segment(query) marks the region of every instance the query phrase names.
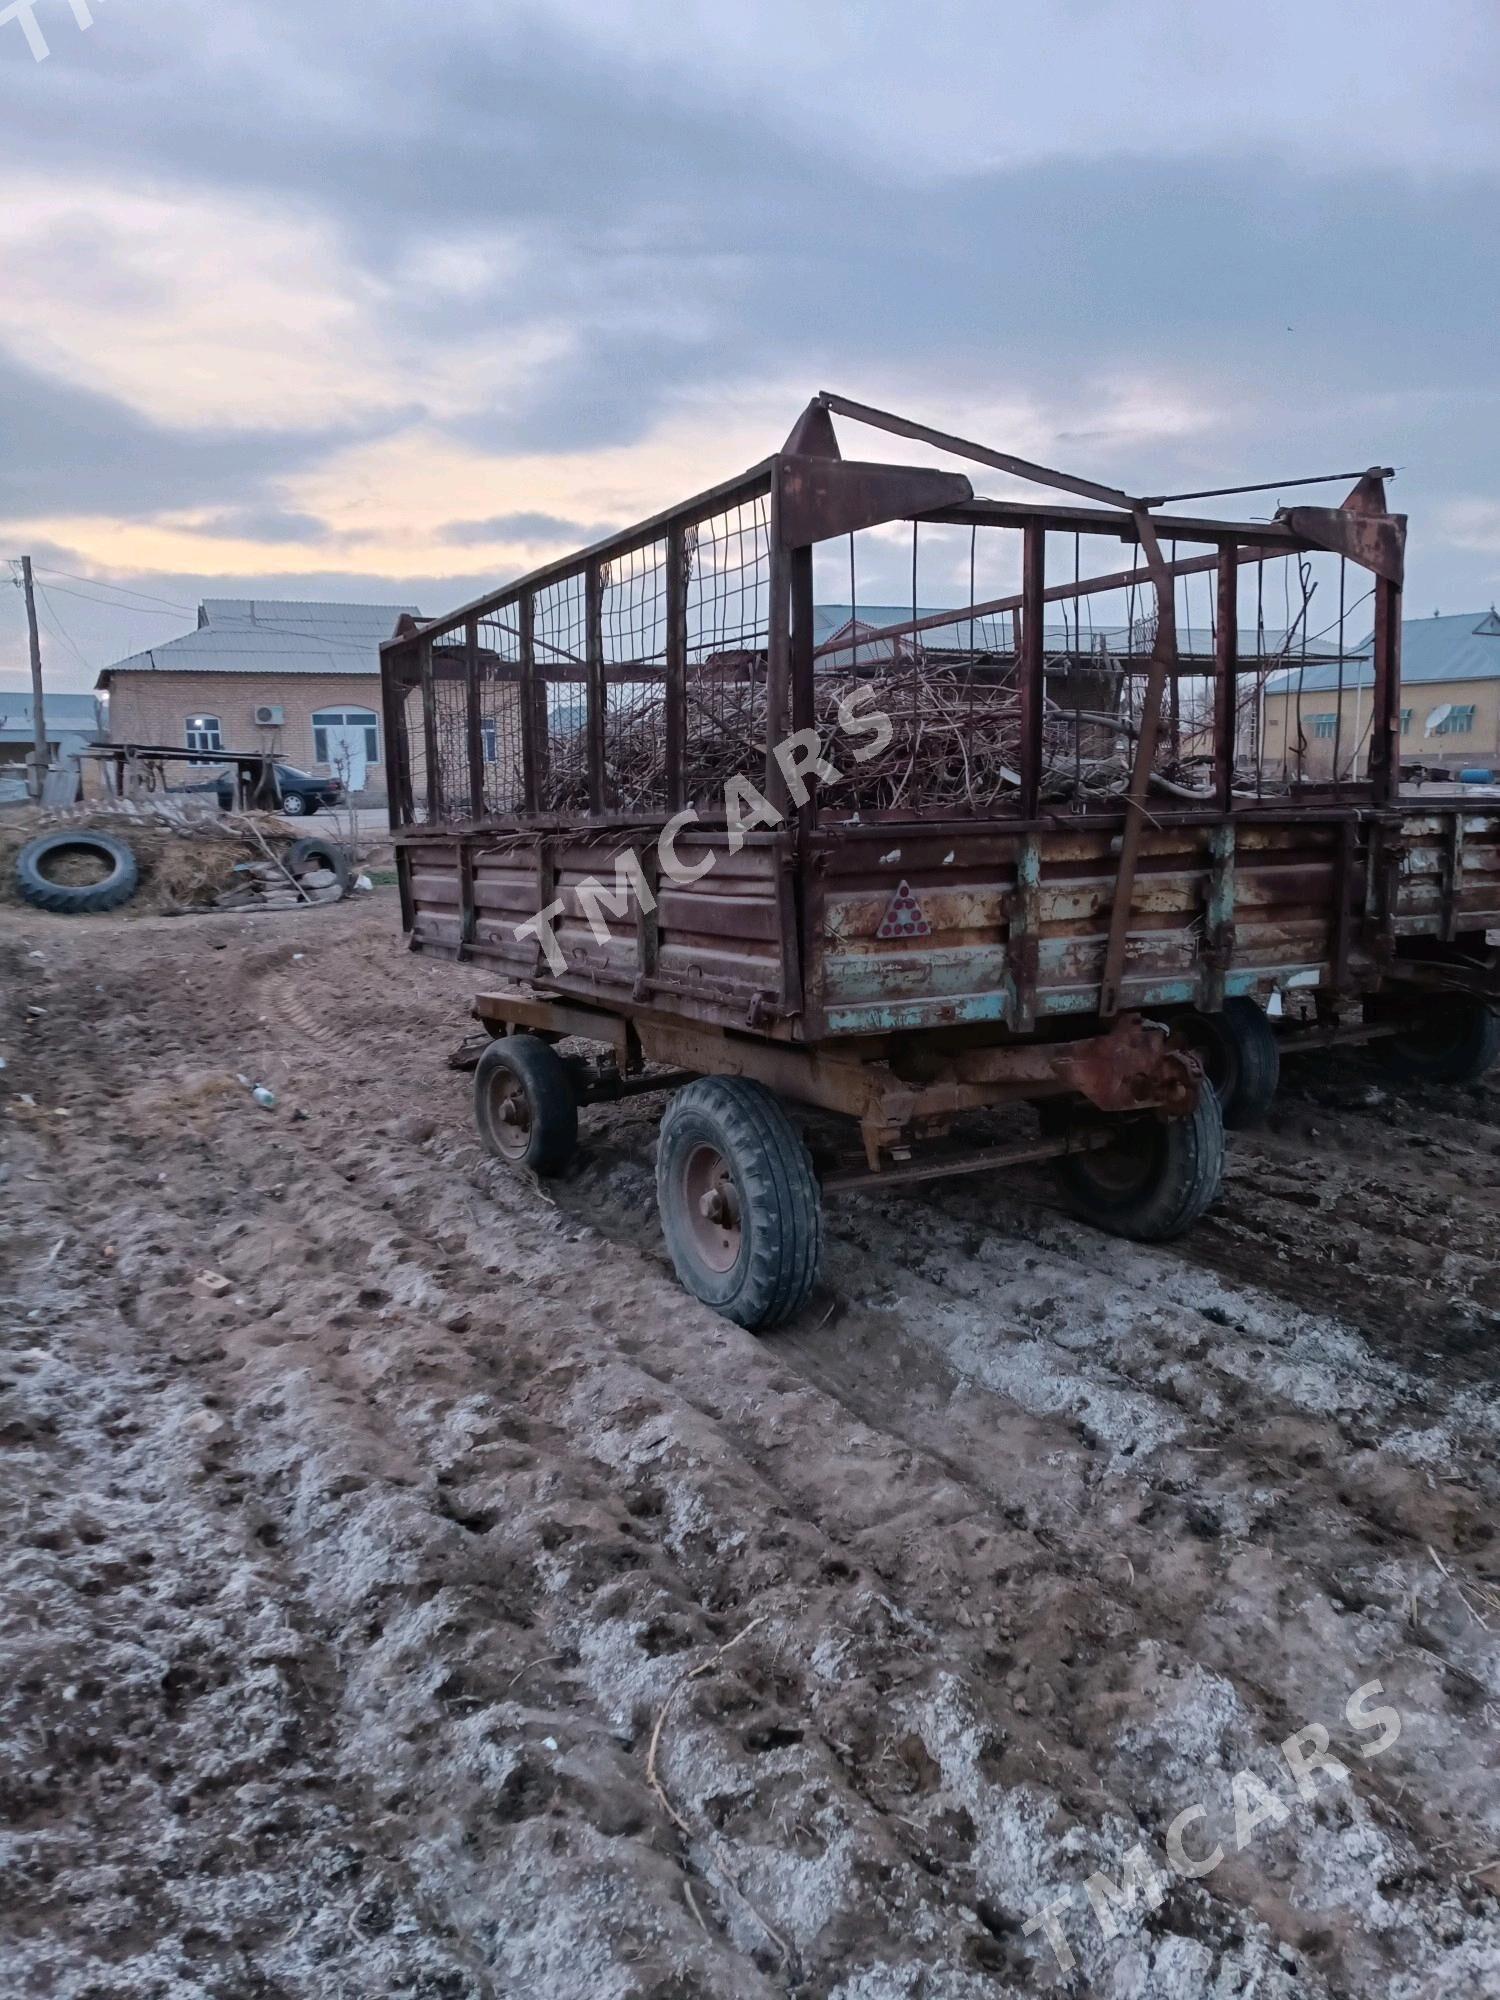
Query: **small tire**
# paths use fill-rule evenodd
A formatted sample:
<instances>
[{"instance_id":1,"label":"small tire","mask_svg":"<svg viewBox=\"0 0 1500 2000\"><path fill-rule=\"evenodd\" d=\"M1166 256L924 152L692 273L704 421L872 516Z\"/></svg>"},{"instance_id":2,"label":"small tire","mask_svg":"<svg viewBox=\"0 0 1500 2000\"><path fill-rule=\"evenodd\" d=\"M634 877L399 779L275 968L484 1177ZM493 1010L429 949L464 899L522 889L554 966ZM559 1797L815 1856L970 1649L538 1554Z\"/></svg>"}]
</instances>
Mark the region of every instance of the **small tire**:
<instances>
[{"instance_id":1,"label":"small tire","mask_svg":"<svg viewBox=\"0 0 1500 2000\"><path fill-rule=\"evenodd\" d=\"M21 897L37 908L59 914L82 914L108 912L130 901L140 886L139 867L134 853L126 843L113 836L79 830L61 832L36 839L22 848L16 859L16 879ZM96 883L68 886L50 879L42 865L66 853L85 854L110 864L110 872Z\"/></svg>"},{"instance_id":2,"label":"small tire","mask_svg":"<svg viewBox=\"0 0 1500 2000\"><path fill-rule=\"evenodd\" d=\"M1417 1028L1398 1032L1380 1046L1387 1068L1403 1080L1453 1084L1471 1083L1480 1080L1500 1057L1500 1012L1480 998L1457 994L1432 1004L1430 1018Z\"/></svg>"},{"instance_id":3,"label":"small tire","mask_svg":"<svg viewBox=\"0 0 1500 2000\"><path fill-rule=\"evenodd\" d=\"M278 807L281 815L294 818L308 816L312 809L304 796L298 793L284 794Z\"/></svg>"},{"instance_id":4,"label":"small tire","mask_svg":"<svg viewBox=\"0 0 1500 2000\"><path fill-rule=\"evenodd\" d=\"M285 864L294 877L320 869L326 869L335 874L340 889L347 892L353 875L352 862L347 850L338 842L318 836L309 836L296 840L285 857Z\"/></svg>"},{"instance_id":5,"label":"small tire","mask_svg":"<svg viewBox=\"0 0 1500 2000\"><path fill-rule=\"evenodd\" d=\"M534 1036L521 1034L498 1037L482 1052L475 1073L476 1122L487 1150L510 1166L523 1166L544 1177L559 1174L576 1153L578 1141L578 1103L567 1067L551 1046Z\"/></svg>"},{"instance_id":6,"label":"small tire","mask_svg":"<svg viewBox=\"0 0 1500 2000\"><path fill-rule=\"evenodd\" d=\"M705 1078L675 1093L663 1117L657 1159L658 1202L668 1253L685 1289L732 1322L751 1330L765 1330L786 1322L807 1302L817 1277L822 1251L821 1191L806 1144L779 1100L762 1085L746 1079Z\"/></svg>"},{"instance_id":7,"label":"small tire","mask_svg":"<svg viewBox=\"0 0 1500 2000\"><path fill-rule=\"evenodd\" d=\"M1063 1157L1057 1164L1058 1181L1079 1217L1108 1232L1142 1242L1164 1242L1182 1235L1206 1212L1221 1190L1225 1158L1223 1117L1217 1094L1211 1089L1201 1089L1195 1110L1187 1117L1165 1120L1150 1113L1132 1114L1110 1122L1120 1126L1119 1140L1107 1147Z\"/></svg>"},{"instance_id":8,"label":"small tire","mask_svg":"<svg viewBox=\"0 0 1500 2000\"><path fill-rule=\"evenodd\" d=\"M1280 1082L1280 1044L1267 1016L1255 1001L1245 996L1233 996L1218 1013L1193 1013L1184 1020L1181 1031L1193 1053L1199 1056L1220 1103L1225 1127L1229 1129L1246 1129L1262 1122L1273 1104Z\"/></svg>"}]
</instances>

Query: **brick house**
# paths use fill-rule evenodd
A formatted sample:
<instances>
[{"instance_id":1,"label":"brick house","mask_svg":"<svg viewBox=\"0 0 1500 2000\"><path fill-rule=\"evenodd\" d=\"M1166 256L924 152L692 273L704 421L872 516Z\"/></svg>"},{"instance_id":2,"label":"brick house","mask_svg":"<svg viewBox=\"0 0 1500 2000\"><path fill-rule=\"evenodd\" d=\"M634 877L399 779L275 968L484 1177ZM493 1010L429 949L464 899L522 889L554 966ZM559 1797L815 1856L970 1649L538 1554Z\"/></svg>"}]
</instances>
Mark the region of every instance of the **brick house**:
<instances>
[{"instance_id":1,"label":"brick house","mask_svg":"<svg viewBox=\"0 0 1500 2000\"><path fill-rule=\"evenodd\" d=\"M1399 761L1454 776L1466 769L1500 771L1500 617L1492 610L1402 622ZM1268 770L1299 769L1309 780L1331 777L1336 749L1341 775L1362 775L1368 768L1373 676L1366 643L1339 664L1321 664L1275 676L1267 685L1264 702L1264 761Z\"/></svg>"},{"instance_id":2,"label":"brick house","mask_svg":"<svg viewBox=\"0 0 1500 2000\"><path fill-rule=\"evenodd\" d=\"M291 767L341 777L362 802L376 805L386 799L386 750L381 710L378 649L404 615L419 615L412 606L213 599L202 602L196 631L117 662L100 673L98 686L109 693L108 742L199 749L210 767L216 751L269 753Z\"/></svg>"}]
</instances>

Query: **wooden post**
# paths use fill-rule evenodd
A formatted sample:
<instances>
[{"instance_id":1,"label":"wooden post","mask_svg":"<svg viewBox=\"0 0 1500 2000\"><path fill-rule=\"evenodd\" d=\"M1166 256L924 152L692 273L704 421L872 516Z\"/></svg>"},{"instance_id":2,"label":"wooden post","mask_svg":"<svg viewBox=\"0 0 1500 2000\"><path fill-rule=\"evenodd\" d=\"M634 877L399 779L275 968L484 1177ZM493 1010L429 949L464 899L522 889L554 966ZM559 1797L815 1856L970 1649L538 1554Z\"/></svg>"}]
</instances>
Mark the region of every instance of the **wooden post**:
<instances>
[{"instance_id":1,"label":"wooden post","mask_svg":"<svg viewBox=\"0 0 1500 2000\"><path fill-rule=\"evenodd\" d=\"M33 800L42 801L45 779L49 766L44 708L42 666L31 557L27 555L21 558L22 577L28 624L32 691L33 747L29 788Z\"/></svg>"}]
</instances>

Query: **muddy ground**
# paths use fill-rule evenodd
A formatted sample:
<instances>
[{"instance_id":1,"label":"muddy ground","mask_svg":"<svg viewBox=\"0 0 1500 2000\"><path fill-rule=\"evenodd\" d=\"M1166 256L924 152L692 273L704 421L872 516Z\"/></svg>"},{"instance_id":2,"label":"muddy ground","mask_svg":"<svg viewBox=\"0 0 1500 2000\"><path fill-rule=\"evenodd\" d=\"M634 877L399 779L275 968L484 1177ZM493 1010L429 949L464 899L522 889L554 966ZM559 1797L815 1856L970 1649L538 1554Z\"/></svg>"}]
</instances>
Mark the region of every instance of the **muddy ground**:
<instances>
[{"instance_id":1,"label":"muddy ground","mask_svg":"<svg viewBox=\"0 0 1500 2000\"><path fill-rule=\"evenodd\" d=\"M335 910L259 917L57 919L0 911L4 1270L0 1283L0 1994L83 2000L537 1996L537 2000L983 2000L1050 1992L1151 2000L1458 1999L1500 1993L1500 1552L1497 1548L1500 1088L1392 1091L1368 1057L1326 1058L1290 1076L1274 1126L1236 1141L1225 1196L1188 1242L1162 1251L1121 1245L1067 1219L1041 1173L844 1199L831 1213L825 1282L798 1326L762 1342L718 1321L675 1287L653 1213L649 1103L590 1113L577 1173L543 1191L483 1157L448 1052L464 1033L473 974L405 954L390 891ZM1141 1845L1165 1872L1106 1937L1083 1886ZM1301 1798L1278 1745L1319 1724L1344 1775L1313 1769ZM1066 1974L1032 1915L1056 1899Z\"/></svg>"}]
</instances>

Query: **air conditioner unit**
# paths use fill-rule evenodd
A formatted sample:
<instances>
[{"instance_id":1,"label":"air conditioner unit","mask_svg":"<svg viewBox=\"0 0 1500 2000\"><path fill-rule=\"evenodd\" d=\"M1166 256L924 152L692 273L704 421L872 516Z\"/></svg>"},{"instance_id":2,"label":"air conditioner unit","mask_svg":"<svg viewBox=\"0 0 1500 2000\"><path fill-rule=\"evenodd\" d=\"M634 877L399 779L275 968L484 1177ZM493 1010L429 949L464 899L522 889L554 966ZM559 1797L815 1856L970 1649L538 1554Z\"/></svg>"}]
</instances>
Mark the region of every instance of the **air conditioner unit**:
<instances>
[{"instance_id":1,"label":"air conditioner unit","mask_svg":"<svg viewBox=\"0 0 1500 2000\"><path fill-rule=\"evenodd\" d=\"M256 726L264 728L279 728L285 725L285 709L280 705L259 705L255 708L254 717Z\"/></svg>"}]
</instances>

